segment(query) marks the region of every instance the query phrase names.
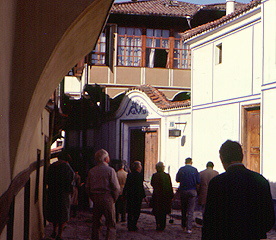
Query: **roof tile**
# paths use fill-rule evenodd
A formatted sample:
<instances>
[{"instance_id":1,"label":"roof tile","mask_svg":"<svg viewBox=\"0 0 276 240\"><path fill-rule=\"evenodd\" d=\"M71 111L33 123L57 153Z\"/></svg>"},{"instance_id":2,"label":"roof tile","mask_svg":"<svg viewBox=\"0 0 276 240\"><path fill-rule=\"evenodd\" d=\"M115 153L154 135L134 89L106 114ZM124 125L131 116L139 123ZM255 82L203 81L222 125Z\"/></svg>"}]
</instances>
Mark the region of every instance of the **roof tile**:
<instances>
[{"instance_id":1,"label":"roof tile","mask_svg":"<svg viewBox=\"0 0 276 240\"><path fill-rule=\"evenodd\" d=\"M114 3L111 10L111 13L116 14L114 13L121 14L146 15L166 16L183 17L187 16L191 16L201 9L201 5L183 2L178 1L166 0L143 0L141 1L132 1L123 3Z\"/></svg>"},{"instance_id":2,"label":"roof tile","mask_svg":"<svg viewBox=\"0 0 276 240\"><path fill-rule=\"evenodd\" d=\"M111 9L111 14L121 14L144 15L165 16L176 17L180 17L193 16L201 10L216 10L225 11L226 7L226 3L210 4L204 5L188 3L186 2L171 0L136 0L138 1L133 1L114 3ZM245 4L236 2L236 9Z\"/></svg>"},{"instance_id":3,"label":"roof tile","mask_svg":"<svg viewBox=\"0 0 276 240\"><path fill-rule=\"evenodd\" d=\"M160 91L156 88L151 86L152 85L143 85L135 87L129 89L128 92L135 90L138 90L145 93L152 101L157 107L163 110L170 109L182 108L186 108L190 107L190 100L179 101L175 101L173 102L167 99L165 95Z\"/></svg>"}]
</instances>

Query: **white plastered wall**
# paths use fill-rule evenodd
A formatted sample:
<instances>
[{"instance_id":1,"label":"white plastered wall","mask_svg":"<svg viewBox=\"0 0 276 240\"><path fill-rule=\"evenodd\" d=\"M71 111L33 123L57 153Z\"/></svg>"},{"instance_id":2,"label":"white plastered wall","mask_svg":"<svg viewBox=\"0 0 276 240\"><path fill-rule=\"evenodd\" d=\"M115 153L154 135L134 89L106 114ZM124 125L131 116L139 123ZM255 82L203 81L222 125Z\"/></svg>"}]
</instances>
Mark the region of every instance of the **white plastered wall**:
<instances>
[{"instance_id":1,"label":"white plastered wall","mask_svg":"<svg viewBox=\"0 0 276 240\"><path fill-rule=\"evenodd\" d=\"M242 117L241 113L243 105L256 104L260 103L261 99L262 59L262 24L260 20L260 8L245 18L238 19L235 23L229 23L222 27L198 37L197 40L191 40L191 44L193 57L192 68L192 154L194 166L201 170L205 169L207 161L213 161L216 169L220 172L224 171L223 167L220 161L218 152L222 143L228 139L237 141L241 141ZM222 45L222 61L218 64L218 46Z\"/></svg>"},{"instance_id":2,"label":"white plastered wall","mask_svg":"<svg viewBox=\"0 0 276 240\"><path fill-rule=\"evenodd\" d=\"M166 169L166 171L170 174L173 186L176 187L179 185L175 181L175 177L177 172L179 168L183 166L186 158L191 156L191 118L190 109L186 109L178 112L176 111L171 111L171 115L161 119L161 138L162 140L160 146L161 155L160 156L160 161L164 162ZM176 129L181 130L181 135L178 137L169 137L169 129Z\"/></svg>"},{"instance_id":3,"label":"white plastered wall","mask_svg":"<svg viewBox=\"0 0 276 240\"><path fill-rule=\"evenodd\" d=\"M218 151L222 143L228 139L236 141L240 141L240 125L239 112L240 110L238 102L234 104L232 104L207 108L193 111L192 130L192 152L193 162L194 166L198 168L199 171L204 170L208 161L212 161L214 163L216 171L223 172L224 170L221 164Z\"/></svg>"},{"instance_id":4,"label":"white plastered wall","mask_svg":"<svg viewBox=\"0 0 276 240\"><path fill-rule=\"evenodd\" d=\"M263 75L262 100L262 119L263 133L262 137L263 141L263 174L272 182L276 183L276 176L275 172L276 166L275 138L276 134L276 104L275 106L276 98L276 18L275 14L276 8L276 0L271 0L269 1L264 1L262 10L263 18L263 62L263 67L264 71ZM276 189L273 190L274 196L276 200Z\"/></svg>"}]
</instances>

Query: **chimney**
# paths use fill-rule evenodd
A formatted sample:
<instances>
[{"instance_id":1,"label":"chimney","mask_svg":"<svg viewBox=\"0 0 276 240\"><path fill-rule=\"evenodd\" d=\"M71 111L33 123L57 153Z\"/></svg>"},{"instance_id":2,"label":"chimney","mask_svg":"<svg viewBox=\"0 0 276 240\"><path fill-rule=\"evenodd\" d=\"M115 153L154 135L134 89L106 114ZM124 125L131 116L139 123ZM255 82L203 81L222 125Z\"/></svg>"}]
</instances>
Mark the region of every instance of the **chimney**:
<instances>
[{"instance_id":1,"label":"chimney","mask_svg":"<svg viewBox=\"0 0 276 240\"><path fill-rule=\"evenodd\" d=\"M235 0L226 0L226 15L230 14L235 11Z\"/></svg>"}]
</instances>

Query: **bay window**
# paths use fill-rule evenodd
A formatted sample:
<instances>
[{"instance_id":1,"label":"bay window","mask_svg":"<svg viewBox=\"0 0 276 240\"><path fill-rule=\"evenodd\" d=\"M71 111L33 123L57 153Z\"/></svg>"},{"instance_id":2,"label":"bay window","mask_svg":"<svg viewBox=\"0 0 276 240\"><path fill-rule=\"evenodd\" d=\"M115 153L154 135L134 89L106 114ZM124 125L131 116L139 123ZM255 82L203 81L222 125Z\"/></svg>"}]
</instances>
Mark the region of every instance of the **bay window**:
<instances>
[{"instance_id":1,"label":"bay window","mask_svg":"<svg viewBox=\"0 0 276 240\"><path fill-rule=\"evenodd\" d=\"M117 27L117 60L116 65L119 66L144 67L155 68L153 67L165 68L188 69L190 68L190 49L184 42L179 34L172 31L174 30L158 29L143 28L121 27ZM113 52L111 47L108 51L108 47L112 46L114 42L108 42L112 40L111 33L116 32L115 28L109 33L110 37L108 38L104 31L100 36L95 48L90 55L90 63L93 65L108 65L108 63L112 64Z\"/></svg>"},{"instance_id":2,"label":"bay window","mask_svg":"<svg viewBox=\"0 0 276 240\"><path fill-rule=\"evenodd\" d=\"M92 65L105 65L106 63L106 36L105 32L102 32L96 44L96 46L94 50L93 50L91 54L91 58L90 60Z\"/></svg>"},{"instance_id":3,"label":"bay window","mask_svg":"<svg viewBox=\"0 0 276 240\"><path fill-rule=\"evenodd\" d=\"M118 44L117 65L120 66L141 66L142 60L142 29L138 28L134 28L118 27Z\"/></svg>"},{"instance_id":4,"label":"bay window","mask_svg":"<svg viewBox=\"0 0 276 240\"><path fill-rule=\"evenodd\" d=\"M178 34L175 34L174 44L173 63L173 68L178 68L185 69L190 68L190 50L188 46L184 42Z\"/></svg>"}]
</instances>

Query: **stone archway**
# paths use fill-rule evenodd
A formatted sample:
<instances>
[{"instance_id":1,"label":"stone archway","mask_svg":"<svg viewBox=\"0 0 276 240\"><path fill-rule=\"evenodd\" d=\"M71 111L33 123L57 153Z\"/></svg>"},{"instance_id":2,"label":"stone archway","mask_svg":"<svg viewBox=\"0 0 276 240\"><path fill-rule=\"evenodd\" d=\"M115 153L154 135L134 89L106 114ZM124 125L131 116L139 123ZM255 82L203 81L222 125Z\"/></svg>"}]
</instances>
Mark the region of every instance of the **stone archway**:
<instances>
[{"instance_id":1,"label":"stone archway","mask_svg":"<svg viewBox=\"0 0 276 240\"><path fill-rule=\"evenodd\" d=\"M37 44L27 42L25 51L35 51L35 53L29 54L25 58L32 57L32 60L28 60L26 66L22 66L22 69L26 67L20 77L14 76L14 81L12 87L11 105L20 107L12 107L10 114L20 120L11 122L11 129L17 128L17 131L11 131L11 159L17 162L16 158L21 158L28 141L32 134L33 127L38 120L41 112L53 91L68 71L77 62L92 49L105 22L110 8L113 1L108 1L94 0L93 2L89 1L81 1L86 3L81 7L74 9L79 15L74 14L75 17L67 19L67 22L59 22L60 16L50 16L44 21L50 21L51 25L49 26L45 23L41 27L37 26L38 35ZM32 3L40 8L40 12L55 8L54 4L46 4L50 1L42 1L43 3L38 4ZM72 11L72 8L68 9L68 3L58 4L61 9L55 10L54 14L59 14L58 10L62 13L65 13L64 6L67 11ZM44 33L52 35L54 39L48 38L44 41L43 38ZM19 172L16 163L13 175ZM33 49L33 45L40 45L37 50ZM41 16L35 16L41 21ZM53 28L57 28L57 30L50 30ZM24 8L20 11L27 11ZM14 149L20 152L19 155ZM40 63L35 64L36 60ZM29 21L32 23L35 19ZM51 20L56 17L58 19ZM27 37L27 41L31 40Z\"/></svg>"},{"instance_id":2,"label":"stone archway","mask_svg":"<svg viewBox=\"0 0 276 240\"><path fill-rule=\"evenodd\" d=\"M21 189L22 182L29 179L25 178L20 181L19 175L23 173L28 177L31 173L36 153L31 153L29 145L42 112L50 96L63 77L74 64L92 49L106 21L113 0L50 1L36 0L23 1L11 0L0 2L0 13L2 21L0 21L0 29L3 30L0 37L0 50L1 54L0 69L0 82L1 86L0 93L0 133L1 137L0 148L0 173L1 177L0 190L0 238L6 222L11 203L15 196ZM15 214L18 224L22 223L22 216ZM21 182L14 188L13 182ZM34 214L38 218L43 217L38 214ZM23 201L20 196L17 201ZM14 230L20 233L20 228Z\"/></svg>"}]
</instances>

